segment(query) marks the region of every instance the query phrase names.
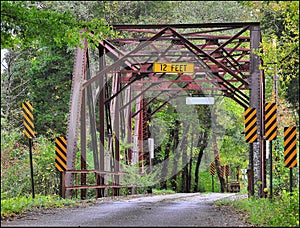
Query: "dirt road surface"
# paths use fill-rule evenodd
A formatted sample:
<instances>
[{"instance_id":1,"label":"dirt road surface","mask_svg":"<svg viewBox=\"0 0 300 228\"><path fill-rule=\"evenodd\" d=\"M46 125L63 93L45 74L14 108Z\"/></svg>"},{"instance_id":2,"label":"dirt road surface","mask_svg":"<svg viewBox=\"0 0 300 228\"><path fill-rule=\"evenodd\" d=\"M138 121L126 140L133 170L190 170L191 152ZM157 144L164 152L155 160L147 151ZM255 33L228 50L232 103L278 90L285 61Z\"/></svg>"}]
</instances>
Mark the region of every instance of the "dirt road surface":
<instances>
[{"instance_id":1,"label":"dirt road surface","mask_svg":"<svg viewBox=\"0 0 300 228\"><path fill-rule=\"evenodd\" d=\"M247 196L235 193L176 193L178 194L156 195L139 195L124 197L105 198L97 199L97 203L88 205L84 204L78 207L66 208L45 209L28 212L17 218L13 221L1 221L2 227L58 227L91 227L95 226L100 227L158 227L252 227L254 226L246 222L245 215L235 212L233 208L226 206L219 207L214 205L215 201L226 198L234 200L234 199Z\"/></svg>"}]
</instances>

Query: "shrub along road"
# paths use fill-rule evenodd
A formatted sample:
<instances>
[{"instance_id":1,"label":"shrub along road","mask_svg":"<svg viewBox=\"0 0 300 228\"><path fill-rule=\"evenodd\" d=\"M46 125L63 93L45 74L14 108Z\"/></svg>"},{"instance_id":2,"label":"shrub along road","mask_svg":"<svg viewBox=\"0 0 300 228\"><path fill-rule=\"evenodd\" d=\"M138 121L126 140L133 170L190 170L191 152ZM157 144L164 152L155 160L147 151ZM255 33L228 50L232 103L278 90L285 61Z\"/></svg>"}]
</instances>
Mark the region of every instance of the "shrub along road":
<instances>
[{"instance_id":1,"label":"shrub along road","mask_svg":"<svg viewBox=\"0 0 300 228\"><path fill-rule=\"evenodd\" d=\"M176 193L178 194L156 195L140 195L124 197L105 198L97 199L96 203L92 205L84 204L79 207L65 208L46 209L28 212L12 221L2 221L1 226L5 227L28 226L32 227L41 226L84 226L96 226L101 227L114 226L135 226L139 227L160 226L179 226L228 227L247 227L252 226L246 222L245 215L236 212L231 208L227 206L214 206L215 201L222 199L234 199L247 196L234 193Z\"/></svg>"}]
</instances>

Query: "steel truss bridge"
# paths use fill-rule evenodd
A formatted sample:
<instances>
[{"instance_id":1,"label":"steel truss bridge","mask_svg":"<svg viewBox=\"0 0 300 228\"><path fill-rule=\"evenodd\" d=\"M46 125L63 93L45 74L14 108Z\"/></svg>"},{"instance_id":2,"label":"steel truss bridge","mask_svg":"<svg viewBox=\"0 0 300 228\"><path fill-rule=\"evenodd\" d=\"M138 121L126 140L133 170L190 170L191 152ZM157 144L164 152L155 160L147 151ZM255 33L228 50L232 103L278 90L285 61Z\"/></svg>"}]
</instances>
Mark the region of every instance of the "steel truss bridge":
<instances>
[{"instance_id":1,"label":"steel truss bridge","mask_svg":"<svg viewBox=\"0 0 300 228\"><path fill-rule=\"evenodd\" d=\"M67 136L67 170L65 174L64 187L68 196L72 189L81 189L82 197L85 197L87 186L87 175L92 171L96 177L97 196L105 196L105 188L110 187L117 196L121 187L120 178L125 173L120 167L121 161L128 165L139 164L140 173L151 171L151 160L147 140L149 136L149 121L154 114L175 98L186 95L191 96L224 96L232 99L245 109L251 107L257 109L257 127L258 141L249 144L249 193L254 195L254 185L258 186L258 195L263 197L263 190L266 185L266 166L265 143L263 139L264 125L264 72L258 68L262 62L257 54L260 47L261 37L260 24L255 22L239 23L174 24L146 25L114 25L113 27L123 38L100 40L93 50L85 40L76 50L70 100L69 118ZM194 63L194 72L157 72L153 70L153 63ZM93 157L93 171L88 170L87 157L90 151ZM163 95L165 99L160 106L154 109L150 105ZM80 184L74 188L74 177L80 174ZM121 141L134 146L122 148ZM106 177L112 175L112 182L109 186ZM76 167L76 159L80 161L80 167ZM151 93L151 98L147 94Z\"/></svg>"}]
</instances>

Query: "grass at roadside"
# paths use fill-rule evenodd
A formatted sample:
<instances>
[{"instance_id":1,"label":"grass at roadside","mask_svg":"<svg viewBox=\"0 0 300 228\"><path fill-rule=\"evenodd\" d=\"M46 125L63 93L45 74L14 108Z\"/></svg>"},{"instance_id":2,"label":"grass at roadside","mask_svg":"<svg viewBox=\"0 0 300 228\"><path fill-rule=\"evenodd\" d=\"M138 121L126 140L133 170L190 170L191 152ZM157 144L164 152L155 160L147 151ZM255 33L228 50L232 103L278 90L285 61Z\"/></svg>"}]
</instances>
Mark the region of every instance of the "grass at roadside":
<instances>
[{"instance_id":1,"label":"grass at roadside","mask_svg":"<svg viewBox=\"0 0 300 228\"><path fill-rule=\"evenodd\" d=\"M35 197L33 200L32 196L28 196L30 197L24 196L6 199L1 199L1 220L5 220L14 217L14 216L22 214L27 211L40 208L61 208L66 207L71 205L75 205L79 201L68 199L63 199L56 195L52 196L48 195L48 196L35 195Z\"/></svg>"},{"instance_id":2,"label":"grass at roadside","mask_svg":"<svg viewBox=\"0 0 300 228\"><path fill-rule=\"evenodd\" d=\"M257 226L262 227L299 227L299 192L294 192L291 197L289 192L283 191L282 195L275 197L272 201L268 198L260 198L258 199L253 197L249 198L234 200L230 200L226 199L216 202L216 205L221 205L228 204L232 205L235 210L241 211L247 215L249 222Z\"/></svg>"},{"instance_id":3,"label":"grass at roadside","mask_svg":"<svg viewBox=\"0 0 300 228\"><path fill-rule=\"evenodd\" d=\"M229 205L237 211L241 211L246 214L248 222L249 222L259 227L299 227L299 193L295 191L292 197L285 190L280 197L275 197L272 201L268 198L247 198L231 200L226 199L217 201L215 205ZM79 205L83 202L91 203L96 202L94 199L84 200L74 199L64 199L56 195L46 196L36 195L34 199L30 196L25 198L25 196L1 200L1 220L7 220L31 210L43 208L61 208ZM172 194L176 192L167 190L159 190L153 189L153 194Z\"/></svg>"},{"instance_id":4,"label":"grass at roadside","mask_svg":"<svg viewBox=\"0 0 300 228\"><path fill-rule=\"evenodd\" d=\"M39 195L35 195L35 197L33 200L32 196L23 196L6 199L1 199L1 220L7 220L31 210L42 208L62 208L74 206L78 205L82 202L92 202L96 199L83 200L75 199L64 199L56 195L49 195L45 196ZM172 194L176 192L169 190L161 190L153 189L153 194Z\"/></svg>"},{"instance_id":5,"label":"grass at roadside","mask_svg":"<svg viewBox=\"0 0 300 228\"><path fill-rule=\"evenodd\" d=\"M172 190L168 190L164 189L163 190L153 189L152 192L152 194L175 194L176 192Z\"/></svg>"}]
</instances>

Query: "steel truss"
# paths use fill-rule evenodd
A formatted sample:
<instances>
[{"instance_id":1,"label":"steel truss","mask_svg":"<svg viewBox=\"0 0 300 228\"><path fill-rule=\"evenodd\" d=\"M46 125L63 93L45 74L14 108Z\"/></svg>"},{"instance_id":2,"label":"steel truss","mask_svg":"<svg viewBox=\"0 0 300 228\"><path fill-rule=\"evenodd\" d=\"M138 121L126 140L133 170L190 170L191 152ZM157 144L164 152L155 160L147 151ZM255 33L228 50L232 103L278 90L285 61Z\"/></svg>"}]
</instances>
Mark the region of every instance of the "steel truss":
<instances>
[{"instance_id":1,"label":"steel truss","mask_svg":"<svg viewBox=\"0 0 300 228\"><path fill-rule=\"evenodd\" d=\"M187 91L193 96L206 94L221 95L232 99L244 108L252 107L257 108L258 141L250 145L249 166L250 178L253 184L249 189L250 194L254 194L254 185L258 186L260 197L264 194L262 190L266 185L265 170L265 147L263 137L264 125L263 121L264 93L264 73L259 69L260 59L257 54L261 38L260 27L259 23L240 23L177 24L155 25L114 25L113 28L126 38L99 40L98 50L89 50L87 42L82 42L82 48L77 47L75 55L71 94L67 138L67 170L76 170L75 164L77 151L80 150L81 165L80 170L88 169L86 161L87 149L91 150L93 154L93 169L97 171L97 185L104 186L108 183L106 172L113 173L114 194L119 195L121 173L119 162L123 161L127 164L133 164L139 162L140 172L144 172L144 166L151 166L147 141L149 137L148 122L154 114L162 108L171 100ZM194 73L183 73L173 74L153 72L152 67L154 62L183 62L194 63L195 69ZM150 105L163 93L169 97L161 106L154 110L150 110ZM66 173L65 186L69 195L74 181L73 173ZM120 140L124 140L129 145L134 143L133 147L122 149L126 155L121 158L120 153ZM107 188L98 187L98 196L105 196ZM145 92L152 92L156 94L152 99L145 99ZM86 177L84 172L81 176L81 186L86 185ZM86 193L82 190L83 199ZM77 147L80 139L80 148Z\"/></svg>"}]
</instances>

